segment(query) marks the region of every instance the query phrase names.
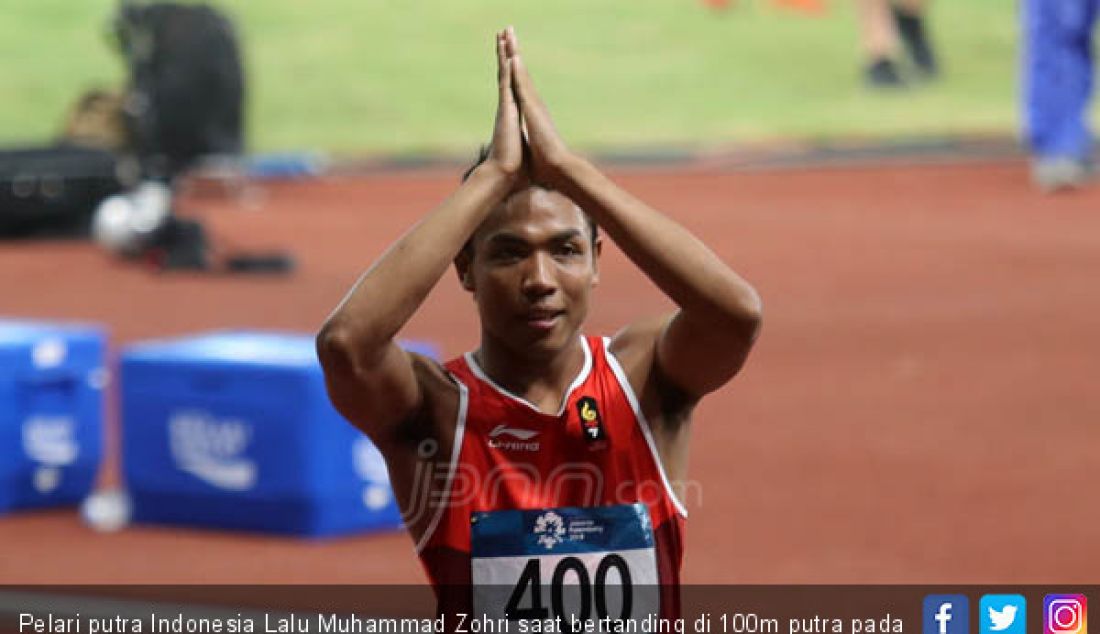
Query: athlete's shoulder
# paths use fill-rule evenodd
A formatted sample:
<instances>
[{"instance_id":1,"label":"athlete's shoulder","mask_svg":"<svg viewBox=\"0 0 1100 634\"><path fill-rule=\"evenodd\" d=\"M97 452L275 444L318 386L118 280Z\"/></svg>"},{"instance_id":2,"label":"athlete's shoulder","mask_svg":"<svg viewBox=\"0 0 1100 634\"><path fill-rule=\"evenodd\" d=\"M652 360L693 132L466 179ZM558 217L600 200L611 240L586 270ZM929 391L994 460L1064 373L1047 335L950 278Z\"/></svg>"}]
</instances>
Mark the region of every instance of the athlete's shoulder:
<instances>
[{"instance_id":1,"label":"athlete's shoulder","mask_svg":"<svg viewBox=\"0 0 1100 634\"><path fill-rule=\"evenodd\" d=\"M417 443L425 438L437 436L443 427L450 427L460 404L461 389L452 372L437 360L417 353L408 352L410 362L420 393L420 403L416 410L389 430L388 434L371 436L380 445Z\"/></svg>"},{"instance_id":2,"label":"athlete's shoulder","mask_svg":"<svg viewBox=\"0 0 1100 634\"><path fill-rule=\"evenodd\" d=\"M675 428L690 418L690 414L698 400L674 384L662 370L658 358L658 345L675 314L669 314L640 320L622 329L610 341L609 352L621 367L630 386L636 395L653 427L660 428L671 422Z\"/></svg>"},{"instance_id":3,"label":"athlete's shoulder","mask_svg":"<svg viewBox=\"0 0 1100 634\"><path fill-rule=\"evenodd\" d=\"M657 341L672 319L672 315L662 315L643 319L635 322L623 328L610 338L608 350L628 373L644 370L652 365L655 358Z\"/></svg>"},{"instance_id":4,"label":"athlete's shoulder","mask_svg":"<svg viewBox=\"0 0 1100 634\"><path fill-rule=\"evenodd\" d=\"M414 372L422 385L429 389L441 389L453 392L456 388L453 369L451 365L455 360L453 359L442 363L434 359L414 353L409 353Z\"/></svg>"},{"instance_id":5,"label":"athlete's shoulder","mask_svg":"<svg viewBox=\"0 0 1100 634\"><path fill-rule=\"evenodd\" d=\"M442 369L447 373L453 376L457 373L462 373L469 372L469 366L466 360L466 354L461 354L446 361L442 365Z\"/></svg>"}]
</instances>

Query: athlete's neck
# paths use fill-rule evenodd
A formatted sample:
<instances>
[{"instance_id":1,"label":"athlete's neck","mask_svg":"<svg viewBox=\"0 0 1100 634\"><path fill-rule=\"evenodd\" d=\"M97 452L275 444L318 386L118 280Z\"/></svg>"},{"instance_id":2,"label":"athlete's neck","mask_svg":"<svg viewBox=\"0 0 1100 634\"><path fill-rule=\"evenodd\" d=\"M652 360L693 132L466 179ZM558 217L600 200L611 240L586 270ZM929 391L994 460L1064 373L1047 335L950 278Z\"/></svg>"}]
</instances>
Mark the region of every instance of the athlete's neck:
<instances>
[{"instance_id":1,"label":"athlete's neck","mask_svg":"<svg viewBox=\"0 0 1100 634\"><path fill-rule=\"evenodd\" d=\"M474 359L486 375L495 383L509 392L524 399L546 414L558 412L569 388L584 367L586 353L579 334L566 346L552 354L535 356L519 353L483 335L481 347L473 353Z\"/></svg>"}]
</instances>

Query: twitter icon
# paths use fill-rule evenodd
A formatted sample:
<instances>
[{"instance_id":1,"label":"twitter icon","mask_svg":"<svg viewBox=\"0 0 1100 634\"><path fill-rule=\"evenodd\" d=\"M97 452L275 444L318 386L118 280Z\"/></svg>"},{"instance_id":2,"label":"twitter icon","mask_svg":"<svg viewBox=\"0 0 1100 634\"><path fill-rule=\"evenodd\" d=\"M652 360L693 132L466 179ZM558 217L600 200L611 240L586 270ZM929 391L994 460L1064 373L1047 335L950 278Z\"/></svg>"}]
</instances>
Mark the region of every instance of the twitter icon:
<instances>
[{"instance_id":1,"label":"twitter icon","mask_svg":"<svg viewBox=\"0 0 1100 634\"><path fill-rule=\"evenodd\" d=\"M1026 634L1026 599L1021 595L1010 594L1000 595L988 595L981 596L979 611L979 634Z\"/></svg>"}]
</instances>

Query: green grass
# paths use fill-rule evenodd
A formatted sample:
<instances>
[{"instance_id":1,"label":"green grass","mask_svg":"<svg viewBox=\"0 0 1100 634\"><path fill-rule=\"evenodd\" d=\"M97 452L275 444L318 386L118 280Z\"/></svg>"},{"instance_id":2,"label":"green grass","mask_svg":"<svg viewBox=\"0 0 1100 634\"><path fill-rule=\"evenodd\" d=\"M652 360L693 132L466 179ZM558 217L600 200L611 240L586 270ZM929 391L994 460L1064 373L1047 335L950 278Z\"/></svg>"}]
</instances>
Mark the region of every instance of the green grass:
<instances>
[{"instance_id":1,"label":"green grass","mask_svg":"<svg viewBox=\"0 0 1100 634\"><path fill-rule=\"evenodd\" d=\"M316 148L343 154L467 152L487 137L494 107L493 30L511 22L522 39L528 63L567 140L586 149L631 148L673 144L706 147L777 138L820 139L856 136L903 136L963 132L1014 132L1016 125L1016 17L1014 5L1006 0L945 0L933 3L932 29L945 69L944 80L904 94L872 94L859 84L856 32L850 0L831 0L829 14L816 19L777 9L764 0L742 0L734 10L716 14L697 0L434 0L223 0L217 3L239 20L249 73L249 145L256 150ZM84 87L120 84L124 70L103 36L115 0L7 0L0 26L0 68L5 86L0 104L0 142L39 142L54 135L67 109Z\"/></svg>"}]
</instances>

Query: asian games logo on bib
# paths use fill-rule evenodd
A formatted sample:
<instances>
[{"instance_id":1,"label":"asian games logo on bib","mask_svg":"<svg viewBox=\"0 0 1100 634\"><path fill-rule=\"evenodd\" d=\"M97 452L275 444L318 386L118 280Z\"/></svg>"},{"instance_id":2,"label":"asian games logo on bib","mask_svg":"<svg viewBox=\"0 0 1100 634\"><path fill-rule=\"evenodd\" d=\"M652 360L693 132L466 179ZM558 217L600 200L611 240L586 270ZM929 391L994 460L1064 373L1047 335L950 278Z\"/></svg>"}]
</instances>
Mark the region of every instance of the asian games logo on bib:
<instances>
[{"instance_id":1,"label":"asian games logo on bib","mask_svg":"<svg viewBox=\"0 0 1100 634\"><path fill-rule=\"evenodd\" d=\"M544 546L549 550L558 544L564 541L566 531L563 518L554 511L548 511L537 518L533 533L538 536L538 543Z\"/></svg>"}]
</instances>

